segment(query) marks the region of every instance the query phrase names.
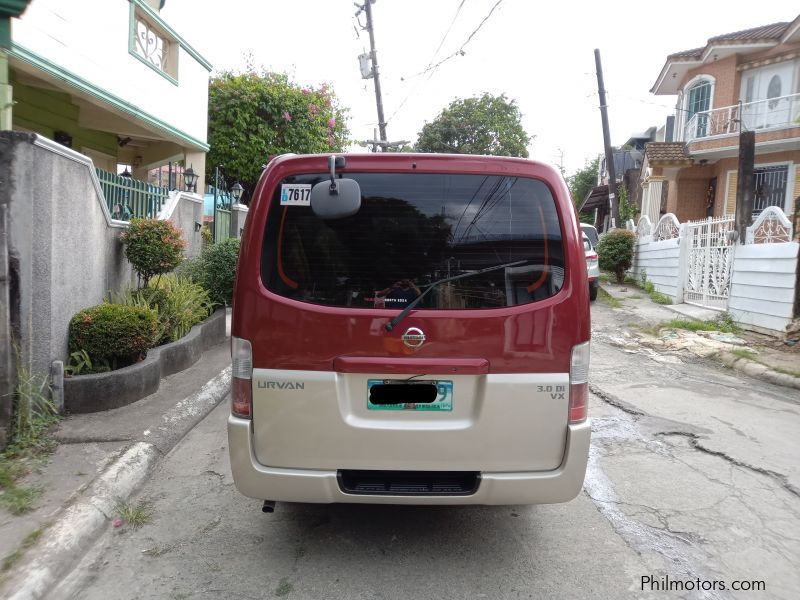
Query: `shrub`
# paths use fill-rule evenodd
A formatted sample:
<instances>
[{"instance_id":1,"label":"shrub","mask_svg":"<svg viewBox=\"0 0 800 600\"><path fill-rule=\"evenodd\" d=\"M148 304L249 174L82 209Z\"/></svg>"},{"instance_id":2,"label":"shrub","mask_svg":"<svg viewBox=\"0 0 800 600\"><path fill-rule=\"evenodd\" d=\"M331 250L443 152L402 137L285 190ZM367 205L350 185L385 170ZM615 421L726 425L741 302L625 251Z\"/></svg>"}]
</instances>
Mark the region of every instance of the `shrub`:
<instances>
[{"instance_id":1,"label":"shrub","mask_svg":"<svg viewBox=\"0 0 800 600\"><path fill-rule=\"evenodd\" d=\"M203 262L202 258L198 256L198 257L187 259L180 263L174 271L175 275L188 279L193 282L202 284L203 280Z\"/></svg>"},{"instance_id":2,"label":"shrub","mask_svg":"<svg viewBox=\"0 0 800 600\"><path fill-rule=\"evenodd\" d=\"M85 351L93 362L98 364L106 362L113 370L133 363L143 356L155 344L157 332L157 313L148 307L105 303L79 311L71 320L69 327L69 353Z\"/></svg>"},{"instance_id":3,"label":"shrub","mask_svg":"<svg viewBox=\"0 0 800 600\"><path fill-rule=\"evenodd\" d=\"M192 282L189 278L172 274L156 278L151 281L149 287L140 289L126 289L122 293L113 295L112 299L113 303L129 306L148 308L156 312L158 323L156 337L156 346L175 341L186 335L193 326L207 317L212 307L207 291L199 284Z\"/></svg>"},{"instance_id":4,"label":"shrub","mask_svg":"<svg viewBox=\"0 0 800 600\"><path fill-rule=\"evenodd\" d=\"M201 258L201 264L202 272L199 282L208 291L211 302L215 305L226 305L231 303L237 263L240 245L240 240L236 238L231 238L212 245L203 251Z\"/></svg>"},{"instance_id":5,"label":"shrub","mask_svg":"<svg viewBox=\"0 0 800 600\"><path fill-rule=\"evenodd\" d=\"M180 230L167 221L155 219L133 219L128 228L122 235L121 239L125 247L126 256L140 278L142 287L146 287L151 277L173 270L183 259L182 251L185 246L185 242L182 238Z\"/></svg>"},{"instance_id":6,"label":"shrub","mask_svg":"<svg viewBox=\"0 0 800 600\"><path fill-rule=\"evenodd\" d=\"M623 229L615 229L608 232L601 237L597 246L597 250L600 268L614 273L619 284L623 283L625 278L625 271L630 268L632 264L635 241L635 236L634 232Z\"/></svg>"},{"instance_id":7,"label":"shrub","mask_svg":"<svg viewBox=\"0 0 800 600\"><path fill-rule=\"evenodd\" d=\"M199 284L193 282L189 279L171 274L158 278L146 292L150 292L150 306L157 310L158 318L164 329L162 336L158 343L165 343L178 340L187 334L192 327L206 318L211 311L212 307L208 292Z\"/></svg>"}]
</instances>

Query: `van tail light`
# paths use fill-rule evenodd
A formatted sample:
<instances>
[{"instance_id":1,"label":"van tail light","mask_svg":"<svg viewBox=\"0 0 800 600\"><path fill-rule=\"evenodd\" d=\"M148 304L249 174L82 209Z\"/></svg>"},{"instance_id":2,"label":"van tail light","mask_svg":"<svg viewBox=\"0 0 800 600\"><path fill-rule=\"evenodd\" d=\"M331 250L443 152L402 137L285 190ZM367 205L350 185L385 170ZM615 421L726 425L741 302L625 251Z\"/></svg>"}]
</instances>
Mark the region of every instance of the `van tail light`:
<instances>
[{"instance_id":1,"label":"van tail light","mask_svg":"<svg viewBox=\"0 0 800 600\"><path fill-rule=\"evenodd\" d=\"M587 261L593 263L598 261L598 255L595 253L587 253L586 256Z\"/></svg>"},{"instance_id":2,"label":"van tail light","mask_svg":"<svg viewBox=\"0 0 800 600\"><path fill-rule=\"evenodd\" d=\"M578 423L583 421L587 418L588 408L588 380L590 356L590 341L574 346L571 353L570 376L569 417L569 423Z\"/></svg>"},{"instance_id":3,"label":"van tail light","mask_svg":"<svg viewBox=\"0 0 800 600\"><path fill-rule=\"evenodd\" d=\"M231 342L232 370L232 401L231 412L235 417L252 418L252 347L248 340L232 337Z\"/></svg>"}]
</instances>

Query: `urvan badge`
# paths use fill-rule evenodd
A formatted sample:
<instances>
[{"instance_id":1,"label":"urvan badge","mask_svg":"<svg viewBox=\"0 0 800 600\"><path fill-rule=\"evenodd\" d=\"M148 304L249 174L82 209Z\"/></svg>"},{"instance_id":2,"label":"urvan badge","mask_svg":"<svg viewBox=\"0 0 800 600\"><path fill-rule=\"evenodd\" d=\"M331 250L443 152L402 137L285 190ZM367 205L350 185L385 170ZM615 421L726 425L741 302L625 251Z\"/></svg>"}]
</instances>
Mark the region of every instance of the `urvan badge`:
<instances>
[{"instance_id":1,"label":"urvan badge","mask_svg":"<svg viewBox=\"0 0 800 600\"><path fill-rule=\"evenodd\" d=\"M300 390L304 389L304 382L294 382L258 381L256 386L261 389L277 389L281 390L285 389L296 390Z\"/></svg>"},{"instance_id":2,"label":"urvan badge","mask_svg":"<svg viewBox=\"0 0 800 600\"><path fill-rule=\"evenodd\" d=\"M408 348L416 349L422 346L426 339L424 332L420 329L415 327L410 327L401 337L403 342Z\"/></svg>"}]
</instances>

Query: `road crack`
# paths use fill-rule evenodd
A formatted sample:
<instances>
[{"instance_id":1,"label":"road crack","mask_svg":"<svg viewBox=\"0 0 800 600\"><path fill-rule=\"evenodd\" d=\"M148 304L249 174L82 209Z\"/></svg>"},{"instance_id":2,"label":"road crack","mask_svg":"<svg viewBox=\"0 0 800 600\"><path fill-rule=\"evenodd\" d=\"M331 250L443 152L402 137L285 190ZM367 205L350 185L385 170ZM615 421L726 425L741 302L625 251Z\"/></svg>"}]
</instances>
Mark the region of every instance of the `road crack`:
<instances>
[{"instance_id":1,"label":"road crack","mask_svg":"<svg viewBox=\"0 0 800 600\"><path fill-rule=\"evenodd\" d=\"M714 450L702 445L700 438L696 434L680 431L659 432L657 435L664 437L674 435L687 437L692 447L697 450L713 456L721 458L733 465L753 472L767 476L775 480L784 489L795 496L800 497L800 490L790 483L787 476L772 470L752 465L739 460L722 451Z\"/></svg>"},{"instance_id":2,"label":"road crack","mask_svg":"<svg viewBox=\"0 0 800 600\"><path fill-rule=\"evenodd\" d=\"M601 389L592 383L589 383L589 390L596 396L608 404L617 408L629 414L636 416L645 416L645 413L634 408L628 403L614 395Z\"/></svg>"}]
</instances>

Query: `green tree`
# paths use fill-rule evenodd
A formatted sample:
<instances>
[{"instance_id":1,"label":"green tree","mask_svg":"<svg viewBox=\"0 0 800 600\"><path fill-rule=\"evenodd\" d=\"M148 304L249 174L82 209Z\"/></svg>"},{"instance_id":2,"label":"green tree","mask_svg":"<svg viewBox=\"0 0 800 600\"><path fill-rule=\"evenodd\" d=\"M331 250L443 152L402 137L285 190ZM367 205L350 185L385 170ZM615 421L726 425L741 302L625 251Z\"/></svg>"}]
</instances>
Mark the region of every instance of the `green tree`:
<instances>
[{"instance_id":1,"label":"green tree","mask_svg":"<svg viewBox=\"0 0 800 600\"><path fill-rule=\"evenodd\" d=\"M424 125L417 141L416 150L420 152L427 152L528 157L527 146L532 139L523 128L521 122L521 114L514 101L507 99L505 95L495 96L484 92L483 96L455 100L432 121Z\"/></svg>"},{"instance_id":2,"label":"green tree","mask_svg":"<svg viewBox=\"0 0 800 600\"><path fill-rule=\"evenodd\" d=\"M242 73L224 72L212 78L209 85L209 109L208 140L210 147L206 162L207 180L211 178L215 167L222 165L228 187L237 179L245 188L244 199L248 198L270 156L288 153L311 153L342 152L347 145L349 133L346 122L347 109L341 107L332 89L326 83L317 88L298 85L285 74L250 70Z\"/></svg>"},{"instance_id":3,"label":"green tree","mask_svg":"<svg viewBox=\"0 0 800 600\"><path fill-rule=\"evenodd\" d=\"M628 195L627 188L622 184L618 185L619 206L620 218L623 226L629 220L634 219L636 212L636 207L634 203L628 201Z\"/></svg>"},{"instance_id":4,"label":"green tree","mask_svg":"<svg viewBox=\"0 0 800 600\"><path fill-rule=\"evenodd\" d=\"M183 260L183 250L186 244L182 237L181 231L168 221L151 218L149 219L132 219L127 229L122 233L120 238L125 248L125 255L139 276L142 287L147 287L149 280L154 276L169 272L178 266Z\"/></svg>"},{"instance_id":5,"label":"green tree","mask_svg":"<svg viewBox=\"0 0 800 600\"><path fill-rule=\"evenodd\" d=\"M584 167L577 171L566 179L574 202L578 208L584 201L591 190L597 185L600 156L585 163Z\"/></svg>"}]
</instances>

